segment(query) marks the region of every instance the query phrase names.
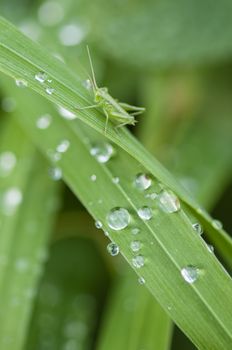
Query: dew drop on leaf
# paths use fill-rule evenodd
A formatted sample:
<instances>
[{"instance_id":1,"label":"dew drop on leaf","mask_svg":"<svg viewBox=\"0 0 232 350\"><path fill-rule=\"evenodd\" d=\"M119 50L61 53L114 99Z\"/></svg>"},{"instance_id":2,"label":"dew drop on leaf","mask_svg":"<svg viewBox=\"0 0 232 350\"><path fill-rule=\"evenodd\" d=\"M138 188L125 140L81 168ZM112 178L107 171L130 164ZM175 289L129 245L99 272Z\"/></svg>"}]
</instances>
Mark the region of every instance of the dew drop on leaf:
<instances>
[{"instance_id":1,"label":"dew drop on leaf","mask_svg":"<svg viewBox=\"0 0 232 350\"><path fill-rule=\"evenodd\" d=\"M144 277L140 276L138 279L139 284L144 285L145 284L145 280Z\"/></svg>"},{"instance_id":2,"label":"dew drop on leaf","mask_svg":"<svg viewBox=\"0 0 232 350\"><path fill-rule=\"evenodd\" d=\"M145 262L144 261L144 257L141 255L137 255L136 257L132 258L132 263L135 268L139 268L143 267Z\"/></svg>"},{"instance_id":3,"label":"dew drop on leaf","mask_svg":"<svg viewBox=\"0 0 232 350\"><path fill-rule=\"evenodd\" d=\"M164 212L169 213L171 213L176 212L180 210L180 204L179 200L175 194L173 192L164 190L159 194L158 198L160 207Z\"/></svg>"},{"instance_id":4,"label":"dew drop on leaf","mask_svg":"<svg viewBox=\"0 0 232 350\"><path fill-rule=\"evenodd\" d=\"M112 156L114 152L114 150L111 144L107 143L99 143L95 144L91 147L90 154L96 158L99 163L106 163Z\"/></svg>"},{"instance_id":5,"label":"dew drop on leaf","mask_svg":"<svg viewBox=\"0 0 232 350\"><path fill-rule=\"evenodd\" d=\"M101 221L97 220L96 222L95 220L95 226L97 229L101 229L103 225Z\"/></svg>"},{"instance_id":6,"label":"dew drop on leaf","mask_svg":"<svg viewBox=\"0 0 232 350\"><path fill-rule=\"evenodd\" d=\"M142 206L144 207L139 208L137 211L138 216L143 220L145 220L146 221L151 219L153 215L152 210L151 208L147 206Z\"/></svg>"},{"instance_id":7,"label":"dew drop on leaf","mask_svg":"<svg viewBox=\"0 0 232 350\"><path fill-rule=\"evenodd\" d=\"M141 173L142 174L138 174L135 179L134 183L137 189L141 190L145 190L149 188L151 186L152 182L151 177L150 179L149 175Z\"/></svg>"},{"instance_id":8,"label":"dew drop on leaf","mask_svg":"<svg viewBox=\"0 0 232 350\"><path fill-rule=\"evenodd\" d=\"M23 79L15 79L16 86L20 88L24 88L28 86L28 82Z\"/></svg>"},{"instance_id":9,"label":"dew drop on leaf","mask_svg":"<svg viewBox=\"0 0 232 350\"><path fill-rule=\"evenodd\" d=\"M181 274L184 279L187 283L192 284L198 279L199 275L199 269L197 267L190 265L181 269Z\"/></svg>"},{"instance_id":10,"label":"dew drop on leaf","mask_svg":"<svg viewBox=\"0 0 232 350\"><path fill-rule=\"evenodd\" d=\"M36 80L41 83L44 83L46 80L48 76L47 75L45 72L39 72L35 74L35 80Z\"/></svg>"},{"instance_id":11,"label":"dew drop on leaf","mask_svg":"<svg viewBox=\"0 0 232 350\"><path fill-rule=\"evenodd\" d=\"M192 225L193 229L200 235L204 234L203 233L203 230L201 225L199 225L201 224L197 222L193 224Z\"/></svg>"},{"instance_id":12,"label":"dew drop on leaf","mask_svg":"<svg viewBox=\"0 0 232 350\"><path fill-rule=\"evenodd\" d=\"M17 161L16 157L14 153L10 151L5 151L0 154L0 176L3 177L7 176L11 173L15 166Z\"/></svg>"},{"instance_id":13,"label":"dew drop on leaf","mask_svg":"<svg viewBox=\"0 0 232 350\"><path fill-rule=\"evenodd\" d=\"M48 95L52 95L55 90L54 88L49 87L48 86L45 90Z\"/></svg>"},{"instance_id":14,"label":"dew drop on leaf","mask_svg":"<svg viewBox=\"0 0 232 350\"><path fill-rule=\"evenodd\" d=\"M127 209L118 207L114 208L108 213L106 220L107 218L107 223L110 228L116 231L121 230L125 228L129 225L130 219L130 215Z\"/></svg>"},{"instance_id":15,"label":"dew drop on leaf","mask_svg":"<svg viewBox=\"0 0 232 350\"><path fill-rule=\"evenodd\" d=\"M53 167L49 169L49 176L50 176L52 180L57 181L61 179L62 177L62 172L61 168L57 167Z\"/></svg>"},{"instance_id":16,"label":"dew drop on leaf","mask_svg":"<svg viewBox=\"0 0 232 350\"><path fill-rule=\"evenodd\" d=\"M133 252L138 252L140 250L141 246L141 242L137 240L135 240L130 243L130 247Z\"/></svg>"},{"instance_id":17,"label":"dew drop on leaf","mask_svg":"<svg viewBox=\"0 0 232 350\"><path fill-rule=\"evenodd\" d=\"M58 113L59 111L60 116L67 120L71 120L76 119L76 116L71 112L65 108L61 106L56 107L58 108Z\"/></svg>"},{"instance_id":18,"label":"dew drop on leaf","mask_svg":"<svg viewBox=\"0 0 232 350\"><path fill-rule=\"evenodd\" d=\"M36 124L37 128L42 129L47 129L50 125L52 120L52 116L48 114L46 114L41 116L37 119Z\"/></svg>"},{"instance_id":19,"label":"dew drop on leaf","mask_svg":"<svg viewBox=\"0 0 232 350\"><path fill-rule=\"evenodd\" d=\"M23 195L20 189L16 187L12 187L10 188L4 192L1 203L3 211L6 215L13 215L17 207L21 204L23 197Z\"/></svg>"},{"instance_id":20,"label":"dew drop on leaf","mask_svg":"<svg viewBox=\"0 0 232 350\"><path fill-rule=\"evenodd\" d=\"M135 227L136 228L132 228L131 232L133 235L137 235L140 231L140 229Z\"/></svg>"},{"instance_id":21,"label":"dew drop on leaf","mask_svg":"<svg viewBox=\"0 0 232 350\"><path fill-rule=\"evenodd\" d=\"M213 219L212 224L214 228L219 230L223 228L223 225L221 221L218 220L214 220Z\"/></svg>"},{"instance_id":22,"label":"dew drop on leaf","mask_svg":"<svg viewBox=\"0 0 232 350\"><path fill-rule=\"evenodd\" d=\"M70 144L69 140L62 140L58 145L56 148L56 151L59 153L65 153L68 149L70 145Z\"/></svg>"},{"instance_id":23,"label":"dew drop on leaf","mask_svg":"<svg viewBox=\"0 0 232 350\"><path fill-rule=\"evenodd\" d=\"M94 174L92 174L90 178L91 180L91 181L95 182L97 178L98 177Z\"/></svg>"},{"instance_id":24,"label":"dew drop on leaf","mask_svg":"<svg viewBox=\"0 0 232 350\"><path fill-rule=\"evenodd\" d=\"M112 242L107 245L107 250L111 256L115 256L118 255L120 250L119 251L119 247L114 243Z\"/></svg>"}]
</instances>

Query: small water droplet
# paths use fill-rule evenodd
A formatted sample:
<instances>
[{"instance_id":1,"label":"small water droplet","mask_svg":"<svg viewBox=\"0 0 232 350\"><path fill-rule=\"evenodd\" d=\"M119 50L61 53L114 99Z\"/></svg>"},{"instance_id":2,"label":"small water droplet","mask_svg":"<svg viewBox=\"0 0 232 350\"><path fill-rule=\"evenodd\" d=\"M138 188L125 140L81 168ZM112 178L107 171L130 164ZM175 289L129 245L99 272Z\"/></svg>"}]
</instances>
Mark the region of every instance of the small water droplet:
<instances>
[{"instance_id":1,"label":"small water droplet","mask_svg":"<svg viewBox=\"0 0 232 350\"><path fill-rule=\"evenodd\" d=\"M46 2L42 3L38 10L38 17L41 24L45 26L51 26L49 27L56 25L62 20L64 15L64 11L63 6L55 1L44 1Z\"/></svg>"},{"instance_id":2,"label":"small water droplet","mask_svg":"<svg viewBox=\"0 0 232 350\"><path fill-rule=\"evenodd\" d=\"M117 231L125 228L129 225L130 219L130 215L127 209L118 207L116 207L111 210L107 216L107 222L110 228Z\"/></svg>"},{"instance_id":3,"label":"small water droplet","mask_svg":"<svg viewBox=\"0 0 232 350\"><path fill-rule=\"evenodd\" d=\"M112 183L118 184L120 181L119 177L113 177L112 181L114 182Z\"/></svg>"},{"instance_id":4,"label":"small water droplet","mask_svg":"<svg viewBox=\"0 0 232 350\"><path fill-rule=\"evenodd\" d=\"M139 284L144 285L145 284L145 280L141 275L138 279Z\"/></svg>"},{"instance_id":5,"label":"small water droplet","mask_svg":"<svg viewBox=\"0 0 232 350\"><path fill-rule=\"evenodd\" d=\"M101 229L103 225L101 221L97 220L96 222L95 220L95 226L97 229Z\"/></svg>"},{"instance_id":6,"label":"small water droplet","mask_svg":"<svg viewBox=\"0 0 232 350\"><path fill-rule=\"evenodd\" d=\"M28 86L28 82L26 80L22 79L16 79L15 81L16 85L20 88L24 88Z\"/></svg>"},{"instance_id":7,"label":"small water droplet","mask_svg":"<svg viewBox=\"0 0 232 350\"><path fill-rule=\"evenodd\" d=\"M36 80L41 83L44 83L46 80L48 76L47 75L45 72L39 72L35 74L35 80Z\"/></svg>"},{"instance_id":8,"label":"small water droplet","mask_svg":"<svg viewBox=\"0 0 232 350\"><path fill-rule=\"evenodd\" d=\"M70 145L70 142L67 140L62 140L56 148L56 151L59 153L65 153L68 149Z\"/></svg>"},{"instance_id":9,"label":"small water droplet","mask_svg":"<svg viewBox=\"0 0 232 350\"><path fill-rule=\"evenodd\" d=\"M61 106L56 107L58 108L58 113L59 111L60 116L67 120L72 120L77 118L74 114L65 108Z\"/></svg>"},{"instance_id":10,"label":"small water droplet","mask_svg":"<svg viewBox=\"0 0 232 350\"><path fill-rule=\"evenodd\" d=\"M131 232L133 235L137 235L140 231L140 229L138 228L132 228Z\"/></svg>"},{"instance_id":11,"label":"small water droplet","mask_svg":"<svg viewBox=\"0 0 232 350\"><path fill-rule=\"evenodd\" d=\"M206 244L206 246L207 248L210 253L214 253L214 249L213 245L209 244Z\"/></svg>"},{"instance_id":12,"label":"small water droplet","mask_svg":"<svg viewBox=\"0 0 232 350\"><path fill-rule=\"evenodd\" d=\"M115 243L112 242L107 245L107 250L111 256L115 256L119 254L120 249L119 248Z\"/></svg>"},{"instance_id":13,"label":"small water droplet","mask_svg":"<svg viewBox=\"0 0 232 350\"><path fill-rule=\"evenodd\" d=\"M199 275L199 269L197 267L190 265L181 269L181 274L184 279L187 283L192 284L198 279Z\"/></svg>"},{"instance_id":14,"label":"small water droplet","mask_svg":"<svg viewBox=\"0 0 232 350\"><path fill-rule=\"evenodd\" d=\"M171 213L176 212L180 210L180 204L179 200L173 192L164 190L159 194L158 198L159 200L159 205L162 210L167 213Z\"/></svg>"},{"instance_id":15,"label":"small water droplet","mask_svg":"<svg viewBox=\"0 0 232 350\"><path fill-rule=\"evenodd\" d=\"M91 180L91 181L95 182L97 178L98 177L94 174L92 174L90 178Z\"/></svg>"},{"instance_id":16,"label":"small water droplet","mask_svg":"<svg viewBox=\"0 0 232 350\"><path fill-rule=\"evenodd\" d=\"M153 193L149 193L145 195L145 198L150 198L148 199L155 200L158 196L158 194L154 192Z\"/></svg>"},{"instance_id":17,"label":"small water droplet","mask_svg":"<svg viewBox=\"0 0 232 350\"><path fill-rule=\"evenodd\" d=\"M197 222L193 224L192 225L193 229L200 235L204 234L203 233L203 230L201 225L199 225L201 224Z\"/></svg>"},{"instance_id":18,"label":"small water droplet","mask_svg":"<svg viewBox=\"0 0 232 350\"><path fill-rule=\"evenodd\" d=\"M141 246L141 242L137 240L133 241L132 241L130 245L131 250L134 252L138 252L140 250Z\"/></svg>"},{"instance_id":19,"label":"small water droplet","mask_svg":"<svg viewBox=\"0 0 232 350\"><path fill-rule=\"evenodd\" d=\"M147 220L146 221L151 219L153 215L152 210L151 208L147 206L142 206L144 207L139 208L137 212L138 216L143 220Z\"/></svg>"},{"instance_id":20,"label":"small water droplet","mask_svg":"<svg viewBox=\"0 0 232 350\"><path fill-rule=\"evenodd\" d=\"M92 83L90 79L87 79L83 81L83 85L87 90L91 90L92 88Z\"/></svg>"},{"instance_id":21,"label":"small water droplet","mask_svg":"<svg viewBox=\"0 0 232 350\"><path fill-rule=\"evenodd\" d=\"M145 262L144 261L144 257L141 255L139 255L137 256L132 259L132 263L135 268L139 268L143 267Z\"/></svg>"},{"instance_id":22,"label":"small water droplet","mask_svg":"<svg viewBox=\"0 0 232 350\"><path fill-rule=\"evenodd\" d=\"M5 151L0 154L0 176L3 177L7 176L11 173L15 166L17 161L16 157L14 153L10 151Z\"/></svg>"},{"instance_id":23,"label":"small water droplet","mask_svg":"<svg viewBox=\"0 0 232 350\"><path fill-rule=\"evenodd\" d=\"M48 86L45 90L48 95L52 95L55 90L54 88L49 87Z\"/></svg>"},{"instance_id":24,"label":"small water droplet","mask_svg":"<svg viewBox=\"0 0 232 350\"><path fill-rule=\"evenodd\" d=\"M137 175L134 182L137 189L138 188L140 190L145 190L149 188L151 186L152 182L152 181L148 174L145 174L141 173Z\"/></svg>"},{"instance_id":25,"label":"small water droplet","mask_svg":"<svg viewBox=\"0 0 232 350\"><path fill-rule=\"evenodd\" d=\"M6 215L13 215L16 209L20 204L22 202L23 196L23 195L20 189L16 187L12 187L5 191L2 198L2 203L1 203L3 211Z\"/></svg>"},{"instance_id":26,"label":"small water droplet","mask_svg":"<svg viewBox=\"0 0 232 350\"><path fill-rule=\"evenodd\" d=\"M114 150L111 144L107 143L98 143L94 145L93 145L90 151L90 154L96 158L99 163L106 163L112 156L114 152Z\"/></svg>"},{"instance_id":27,"label":"small water droplet","mask_svg":"<svg viewBox=\"0 0 232 350\"><path fill-rule=\"evenodd\" d=\"M69 24L62 26L59 32L59 39L62 44L66 46L74 46L79 44L84 38L86 34L86 29L82 26L79 25L75 23L71 24Z\"/></svg>"},{"instance_id":28,"label":"small water droplet","mask_svg":"<svg viewBox=\"0 0 232 350\"><path fill-rule=\"evenodd\" d=\"M223 225L221 221L218 220L214 220L213 219L212 224L214 228L219 230L223 228Z\"/></svg>"},{"instance_id":29,"label":"small water droplet","mask_svg":"<svg viewBox=\"0 0 232 350\"><path fill-rule=\"evenodd\" d=\"M57 181L61 179L62 177L62 169L58 167L53 167L49 169L49 175L51 178L52 179L55 181Z\"/></svg>"},{"instance_id":30,"label":"small water droplet","mask_svg":"<svg viewBox=\"0 0 232 350\"><path fill-rule=\"evenodd\" d=\"M50 125L52 121L52 116L48 114L46 114L41 116L37 119L36 124L37 128L42 129L47 129Z\"/></svg>"}]
</instances>

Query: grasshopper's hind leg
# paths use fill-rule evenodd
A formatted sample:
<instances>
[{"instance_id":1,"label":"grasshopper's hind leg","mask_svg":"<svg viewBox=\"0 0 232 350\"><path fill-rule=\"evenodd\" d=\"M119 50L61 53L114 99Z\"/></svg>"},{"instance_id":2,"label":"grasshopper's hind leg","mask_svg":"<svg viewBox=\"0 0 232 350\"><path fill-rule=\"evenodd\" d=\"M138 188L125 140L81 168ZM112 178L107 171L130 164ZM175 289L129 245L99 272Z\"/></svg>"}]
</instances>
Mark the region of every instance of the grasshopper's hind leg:
<instances>
[{"instance_id":1,"label":"grasshopper's hind leg","mask_svg":"<svg viewBox=\"0 0 232 350\"><path fill-rule=\"evenodd\" d=\"M106 135L109 118L109 115L106 109L104 108L103 110L106 117L105 130L104 131L105 135Z\"/></svg>"},{"instance_id":2,"label":"grasshopper's hind leg","mask_svg":"<svg viewBox=\"0 0 232 350\"><path fill-rule=\"evenodd\" d=\"M145 109L144 107L139 107L128 104L127 103L119 102L119 105L125 110L129 112L138 112L142 113L146 110Z\"/></svg>"}]
</instances>

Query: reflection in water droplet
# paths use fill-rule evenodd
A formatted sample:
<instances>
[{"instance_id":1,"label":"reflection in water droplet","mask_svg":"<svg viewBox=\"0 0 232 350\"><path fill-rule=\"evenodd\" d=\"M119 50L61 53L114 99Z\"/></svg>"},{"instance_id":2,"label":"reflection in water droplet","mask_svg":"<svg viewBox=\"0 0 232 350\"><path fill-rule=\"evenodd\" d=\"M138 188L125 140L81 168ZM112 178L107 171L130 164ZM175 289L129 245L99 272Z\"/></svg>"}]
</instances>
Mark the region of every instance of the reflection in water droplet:
<instances>
[{"instance_id":1,"label":"reflection in water droplet","mask_svg":"<svg viewBox=\"0 0 232 350\"><path fill-rule=\"evenodd\" d=\"M201 225L199 225L201 224L197 222L193 224L192 225L193 229L200 235L204 234L203 233L203 230Z\"/></svg>"},{"instance_id":2,"label":"reflection in water droplet","mask_svg":"<svg viewBox=\"0 0 232 350\"><path fill-rule=\"evenodd\" d=\"M145 190L149 188L151 186L152 182L152 181L148 174L144 174L142 173L137 175L134 182L137 189L138 188L140 190Z\"/></svg>"},{"instance_id":3,"label":"reflection in water droplet","mask_svg":"<svg viewBox=\"0 0 232 350\"><path fill-rule=\"evenodd\" d=\"M24 88L28 86L28 82L23 79L16 79L15 81L16 85L20 88Z\"/></svg>"},{"instance_id":4,"label":"reflection in water droplet","mask_svg":"<svg viewBox=\"0 0 232 350\"><path fill-rule=\"evenodd\" d=\"M141 255L139 255L133 258L132 259L132 263L135 268L140 268L144 266L144 257Z\"/></svg>"},{"instance_id":5,"label":"reflection in water droplet","mask_svg":"<svg viewBox=\"0 0 232 350\"><path fill-rule=\"evenodd\" d=\"M45 72L39 72L35 74L35 80L36 80L41 83L44 83L46 80L48 76L47 75Z\"/></svg>"},{"instance_id":6,"label":"reflection in water droplet","mask_svg":"<svg viewBox=\"0 0 232 350\"><path fill-rule=\"evenodd\" d=\"M131 250L134 252L136 252L140 250L141 246L141 242L136 240L134 241L132 241L130 245Z\"/></svg>"},{"instance_id":7,"label":"reflection in water droplet","mask_svg":"<svg viewBox=\"0 0 232 350\"><path fill-rule=\"evenodd\" d=\"M180 204L179 200L176 196L175 194L170 191L163 190L159 195L158 197L159 201L159 205L162 210L167 213L171 213L176 212L180 210Z\"/></svg>"},{"instance_id":8,"label":"reflection in water droplet","mask_svg":"<svg viewBox=\"0 0 232 350\"><path fill-rule=\"evenodd\" d=\"M182 267L181 274L182 276L187 283L192 284L198 279L199 275L199 269L197 267L190 265L183 268Z\"/></svg>"},{"instance_id":9,"label":"reflection in water droplet","mask_svg":"<svg viewBox=\"0 0 232 350\"><path fill-rule=\"evenodd\" d=\"M42 129L47 129L50 125L52 121L52 116L48 114L46 114L41 116L37 119L36 124L37 128Z\"/></svg>"},{"instance_id":10,"label":"reflection in water droplet","mask_svg":"<svg viewBox=\"0 0 232 350\"><path fill-rule=\"evenodd\" d=\"M114 150L111 144L107 143L98 143L94 145L93 145L90 151L90 154L96 158L99 163L106 163L112 156L114 152Z\"/></svg>"},{"instance_id":11,"label":"reflection in water droplet","mask_svg":"<svg viewBox=\"0 0 232 350\"><path fill-rule=\"evenodd\" d=\"M146 206L139 208L137 212L138 215L141 219L146 221L151 219L153 215L152 210L150 207Z\"/></svg>"},{"instance_id":12,"label":"reflection in water droplet","mask_svg":"<svg viewBox=\"0 0 232 350\"><path fill-rule=\"evenodd\" d=\"M112 242L107 245L107 250L110 254L111 256L115 256L119 254L119 250L120 251L118 246L114 243L112 243Z\"/></svg>"},{"instance_id":13,"label":"reflection in water droplet","mask_svg":"<svg viewBox=\"0 0 232 350\"><path fill-rule=\"evenodd\" d=\"M107 223L111 229L116 230L116 231L121 230L127 227L130 221L130 215L128 211L124 208L116 207L111 210L107 216Z\"/></svg>"}]
</instances>

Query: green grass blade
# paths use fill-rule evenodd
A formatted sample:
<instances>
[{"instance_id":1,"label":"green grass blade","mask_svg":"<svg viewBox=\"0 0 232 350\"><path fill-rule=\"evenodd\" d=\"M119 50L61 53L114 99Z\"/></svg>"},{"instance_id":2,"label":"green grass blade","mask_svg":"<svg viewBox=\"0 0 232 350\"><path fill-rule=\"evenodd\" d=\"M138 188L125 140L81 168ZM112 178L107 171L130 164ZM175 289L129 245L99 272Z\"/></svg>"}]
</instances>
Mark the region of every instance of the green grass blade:
<instances>
[{"instance_id":1,"label":"green grass blade","mask_svg":"<svg viewBox=\"0 0 232 350\"><path fill-rule=\"evenodd\" d=\"M1 326L0 333L0 348L4 349L15 350L23 349L31 314L31 310L36 292L38 282L46 255L46 248L49 235L57 206L57 184L48 177L47 170L47 162L39 155L35 152L34 148L23 132L19 128L15 122L9 120L4 131L0 146L0 156L8 152L16 157L17 162L11 173L1 179L0 186L0 192L2 196L0 219L1 219L0 254L1 258L0 291L1 308L0 319ZM12 197L18 190L22 195L22 203L19 203L18 207L13 208L4 201L5 195L10 189Z\"/></svg>"},{"instance_id":2,"label":"green grass blade","mask_svg":"<svg viewBox=\"0 0 232 350\"><path fill-rule=\"evenodd\" d=\"M188 211L182 210L176 213L168 214L158 209L152 200L144 197L144 193L137 191L132 184L136 174L145 171L144 167L120 148L114 146L116 153L112 160L105 164L98 163L90 154L90 145L101 137L92 129L87 128L77 120L72 121L72 128L70 128L70 122L55 116L55 112L36 97L29 91L15 88L12 83L8 91L20 96L21 103L17 107L21 109L18 119L31 136L41 150L47 155L49 150L54 152L61 140L69 140L71 146L56 164L63 170L63 177L66 182L86 207L94 218L102 222L104 230L108 231L111 239L119 245L122 253L131 266L135 254L131 251L130 242L136 238L131 232L132 227L137 227L141 230L138 239L142 243L141 253L144 257L144 266L139 269L134 268L138 274L145 278L147 288L151 291L170 316L198 347L205 348L205 344L213 349L224 348L230 348L231 339L230 328L231 330L230 306L231 280L213 254L209 252L204 241L192 230L192 224L188 216ZM116 206L127 208L131 216L131 224L120 233L109 229L105 216ZM190 264L200 268L202 272L195 284L187 284L181 276L181 269ZM137 216L136 211L142 205L151 206L154 211L154 217L149 221L143 221ZM45 113L50 113L54 116L52 123L45 131L36 127L37 119ZM160 183L154 178L152 190L160 190ZM111 180L115 177L119 177L120 181L117 185ZM96 177L96 181L90 180L93 173ZM29 107L27 103L28 97L31 102ZM24 110L29 114L30 118L25 115ZM228 305L223 304L225 299Z\"/></svg>"},{"instance_id":3,"label":"green grass blade","mask_svg":"<svg viewBox=\"0 0 232 350\"><path fill-rule=\"evenodd\" d=\"M75 77L73 73L67 69L65 65L50 55L41 47L23 35L12 25L1 17L0 20L0 70L10 76L23 79L27 82L29 87L55 103L61 105L77 115L78 118L102 134L104 134L105 124L105 120L101 111L95 110L88 110L77 111L77 107L88 106L92 104L90 96L83 86L81 79ZM125 129L116 130L110 124L106 136L123 149L145 167L146 171L150 172L166 186L171 188L194 212L204 223L205 227L216 235L220 234L224 236L226 250L228 261L231 251L231 240L221 228L214 228L212 219L205 210L200 207L196 202L163 166ZM42 84L35 80L35 75L40 71L45 72L52 81L52 83L47 82ZM45 93L47 88L55 89L52 94Z\"/></svg>"}]
</instances>

